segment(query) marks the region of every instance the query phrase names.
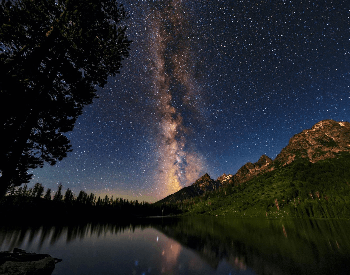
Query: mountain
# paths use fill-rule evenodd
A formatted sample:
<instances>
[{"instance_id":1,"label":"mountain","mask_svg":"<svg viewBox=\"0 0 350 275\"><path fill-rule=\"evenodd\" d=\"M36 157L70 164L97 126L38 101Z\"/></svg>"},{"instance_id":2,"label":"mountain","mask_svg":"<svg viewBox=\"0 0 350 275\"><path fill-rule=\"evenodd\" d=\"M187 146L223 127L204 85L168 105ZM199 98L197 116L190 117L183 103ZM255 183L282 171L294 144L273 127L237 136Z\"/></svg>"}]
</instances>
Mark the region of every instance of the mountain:
<instances>
[{"instance_id":1,"label":"mountain","mask_svg":"<svg viewBox=\"0 0 350 275\"><path fill-rule=\"evenodd\" d=\"M194 197L189 200L178 202L183 214L194 215L206 214L207 215L219 215L238 217L254 217L281 218L288 217L339 218L348 219L350 215L350 156L349 152L340 152L335 154L335 158L327 158L313 163L306 158L296 158L294 161L287 165L277 167L273 170L261 174L244 183L236 185L230 185L220 188L201 197Z\"/></svg>"},{"instance_id":2,"label":"mountain","mask_svg":"<svg viewBox=\"0 0 350 275\"><path fill-rule=\"evenodd\" d=\"M163 199L158 202L159 203L176 203L177 201L181 201L195 197L200 196L207 192L214 191L219 186L219 182L215 181L206 173L194 183L190 186L186 187L171 195L170 195Z\"/></svg>"},{"instance_id":3,"label":"mountain","mask_svg":"<svg viewBox=\"0 0 350 275\"><path fill-rule=\"evenodd\" d=\"M253 163L249 162L242 166L233 177L233 180L235 184L239 184L247 181L255 177L260 174L268 171L272 171L274 168L272 159L271 159L265 155L262 155L259 160L255 163Z\"/></svg>"},{"instance_id":4,"label":"mountain","mask_svg":"<svg viewBox=\"0 0 350 275\"><path fill-rule=\"evenodd\" d=\"M350 151L350 122L337 122L333 120L324 120L317 123L310 129L305 130L300 133L293 136L286 147L280 152L274 160L264 155L255 163L248 162L239 169L235 175L222 175L215 182L207 173L190 186L186 187L158 202L161 203L178 203L199 197L205 200L209 197L217 196L213 193L219 193L223 191L225 196L229 193L241 191L252 182L274 182L274 186L281 186L281 190L277 191L270 190L268 194L261 192L261 194L269 198L269 207L275 205L274 201L270 199L278 194L282 196L284 192L294 199L301 190L305 191L303 185L297 180L299 175L303 173L302 181L312 182L321 175L325 175L318 181L323 182L329 182L333 172L335 178L340 179L346 173L336 169L349 170L347 164ZM272 174L279 175L280 183L267 178ZM313 178L309 178L312 170L322 169L322 174L317 172ZM290 186L283 186L285 182L294 183ZM319 165L309 166L318 162L323 162ZM259 184L257 189L249 192L259 192ZM333 171L337 171L340 173L335 175ZM327 168L320 168L323 164ZM334 161L331 160L336 158L338 162ZM339 166L334 169L334 165ZM310 171L308 175L308 168Z\"/></svg>"},{"instance_id":5,"label":"mountain","mask_svg":"<svg viewBox=\"0 0 350 275\"><path fill-rule=\"evenodd\" d=\"M279 164L283 166L289 164L297 158L304 158L313 163L329 158L334 158L338 152L350 152L350 122L337 122L333 120L324 120L317 123L310 129L305 130L300 133L295 135L290 139L289 143L277 156L274 162L275 164Z\"/></svg>"},{"instance_id":6,"label":"mountain","mask_svg":"<svg viewBox=\"0 0 350 275\"><path fill-rule=\"evenodd\" d=\"M226 175L225 172L222 176L218 177L217 181L219 186L222 185L222 186L230 184L233 184L234 180L233 177L235 177L231 174Z\"/></svg>"},{"instance_id":7,"label":"mountain","mask_svg":"<svg viewBox=\"0 0 350 275\"><path fill-rule=\"evenodd\" d=\"M288 165L298 158L303 158L313 163L322 160L336 157L337 153L342 152L350 152L350 122L337 122L333 120L324 120L317 123L310 129L303 130L302 132L295 135L290 139L288 144L277 156L274 161L263 154L256 163L251 163L249 162L241 167L234 176L233 180L235 184L240 184L246 182L255 177L266 172L273 171L276 167Z\"/></svg>"}]
</instances>

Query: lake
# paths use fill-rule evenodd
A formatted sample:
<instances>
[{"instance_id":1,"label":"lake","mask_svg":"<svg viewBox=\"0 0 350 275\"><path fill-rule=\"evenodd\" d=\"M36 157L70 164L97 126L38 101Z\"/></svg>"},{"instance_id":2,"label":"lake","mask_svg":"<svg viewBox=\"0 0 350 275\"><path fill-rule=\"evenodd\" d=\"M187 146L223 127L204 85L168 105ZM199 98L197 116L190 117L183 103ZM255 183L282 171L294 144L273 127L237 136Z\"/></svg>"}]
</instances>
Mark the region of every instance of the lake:
<instances>
[{"instance_id":1,"label":"lake","mask_svg":"<svg viewBox=\"0 0 350 275\"><path fill-rule=\"evenodd\" d=\"M301 274L348 274L350 270L350 222L342 220L311 220L295 219L285 220L235 219L211 217L195 218L157 218L140 220L136 223L94 223L54 226L50 225L16 226L0 226L0 251L7 251L17 247L30 252L49 254L63 260L56 267L52 274L157 274Z\"/></svg>"}]
</instances>

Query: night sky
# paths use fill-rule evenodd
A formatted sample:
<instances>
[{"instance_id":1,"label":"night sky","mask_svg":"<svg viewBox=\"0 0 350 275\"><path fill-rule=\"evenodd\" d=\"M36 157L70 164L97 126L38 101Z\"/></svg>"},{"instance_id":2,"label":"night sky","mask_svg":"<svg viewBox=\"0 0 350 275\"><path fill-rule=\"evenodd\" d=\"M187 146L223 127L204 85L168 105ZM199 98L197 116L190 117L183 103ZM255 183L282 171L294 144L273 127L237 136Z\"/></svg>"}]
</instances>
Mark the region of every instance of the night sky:
<instances>
[{"instance_id":1,"label":"night sky","mask_svg":"<svg viewBox=\"0 0 350 275\"><path fill-rule=\"evenodd\" d=\"M58 183L63 183L63 189L70 188L76 195L82 190L103 196L107 195L153 202L191 184L206 172L215 179L224 173L234 174L246 162L256 162L263 153L274 159L292 136L324 119L333 119L337 121L350 121L350 6L348 1L295 1L267 0L263 1L179 0L158 1L154 0L121 0L130 15L127 22L129 38L133 40L129 58L125 60L120 74L110 79L105 87L98 89L98 99L84 109L84 113L79 118L73 131L67 134L73 146L73 152L55 166L46 165L33 171L34 175L31 184L39 182L56 192Z\"/></svg>"}]
</instances>

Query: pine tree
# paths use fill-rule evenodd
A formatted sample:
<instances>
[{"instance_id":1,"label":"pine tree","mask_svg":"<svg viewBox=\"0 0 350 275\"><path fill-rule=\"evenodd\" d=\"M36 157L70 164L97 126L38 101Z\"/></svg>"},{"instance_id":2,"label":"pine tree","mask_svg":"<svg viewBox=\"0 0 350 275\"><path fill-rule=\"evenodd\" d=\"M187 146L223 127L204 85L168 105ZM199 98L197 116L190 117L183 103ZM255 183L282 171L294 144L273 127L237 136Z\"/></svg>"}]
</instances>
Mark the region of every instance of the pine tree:
<instances>
[{"instance_id":1,"label":"pine tree","mask_svg":"<svg viewBox=\"0 0 350 275\"><path fill-rule=\"evenodd\" d=\"M51 200L51 190L52 189L48 188L45 194L44 199L49 200Z\"/></svg>"},{"instance_id":2,"label":"pine tree","mask_svg":"<svg viewBox=\"0 0 350 275\"><path fill-rule=\"evenodd\" d=\"M88 205L93 206L95 205L96 200L96 196L92 193L91 193L88 198Z\"/></svg>"},{"instance_id":3,"label":"pine tree","mask_svg":"<svg viewBox=\"0 0 350 275\"><path fill-rule=\"evenodd\" d=\"M36 183L33 188L31 194L32 197L40 198L42 195L44 191L44 186L43 188L42 184L38 183Z\"/></svg>"},{"instance_id":4,"label":"pine tree","mask_svg":"<svg viewBox=\"0 0 350 275\"><path fill-rule=\"evenodd\" d=\"M102 205L102 201L100 197L101 196L99 196L96 203L96 206L101 206Z\"/></svg>"},{"instance_id":5,"label":"pine tree","mask_svg":"<svg viewBox=\"0 0 350 275\"><path fill-rule=\"evenodd\" d=\"M87 193L81 190L78 195L77 200L78 203L82 204L86 204L87 202L87 197L88 197Z\"/></svg>"},{"instance_id":6,"label":"pine tree","mask_svg":"<svg viewBox=\"0 0 350 275\"><path fill-rule=\"evenodd\" d=\"M58 187L58 189L55 194L53 198L53 201L62 201L62 196L63 198L62 193L62 184L59 184Z\"/></svg>"},{"instance_id":7,"label":"pine tree","mask_svg":"<svg viewBox=\"0 0 350 275\"><path fill-rule=\"evenodd\" d=\"M103 205L106 206L108 206L110 201L109 202L109 198L108 195L106 195L103 201Z\"/></svg>"},{"instance_id":8,"label":"pine tree","mask_svg":"<svg viewBox=\"0 0 350 275\"><path fill-rule=\"evenodd\" d=\"M72 191L68 188L66 191L64 198L64 202L66 203L70 203L69 204L73 202L74 200L74 195Z\"/></svg>"}]
</instances>

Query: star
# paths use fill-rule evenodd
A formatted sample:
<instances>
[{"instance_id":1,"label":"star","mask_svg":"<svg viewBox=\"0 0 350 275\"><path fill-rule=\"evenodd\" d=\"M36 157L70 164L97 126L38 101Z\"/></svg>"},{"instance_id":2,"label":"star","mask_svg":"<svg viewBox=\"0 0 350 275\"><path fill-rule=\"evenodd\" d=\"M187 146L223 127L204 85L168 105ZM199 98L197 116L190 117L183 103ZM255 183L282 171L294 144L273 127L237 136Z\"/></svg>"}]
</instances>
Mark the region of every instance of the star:
<instances>
[{"instance_id":1,"label":"star","mask_svg":"<svg viewBox=\"0 0 350 275\"><path fill-rule=\"evenodd\" d=\"M121 1L129 12L128 34L133 41L129 57L124 62L120 75L110 77L106 86L98 90L98 98L90 105L86 107L76 123L74 130L67 135L73 146L73 152L55 166L35 170L32 184L40 182L46 187L55 190L58 182L76 194L82 189L102 194L112 194L116 197L127 196L154 201L189 185L206 172L213 178L226 174L233 174L248 161L256 162L263 153L274 159L293 135L323 119L350 120L349 107L350 68L349 13L346 0L335 4L331 1L313 2L283 1L277 2L259 1L180 1L176 0L156 1Z\"/></svg>"}]
</instances>

